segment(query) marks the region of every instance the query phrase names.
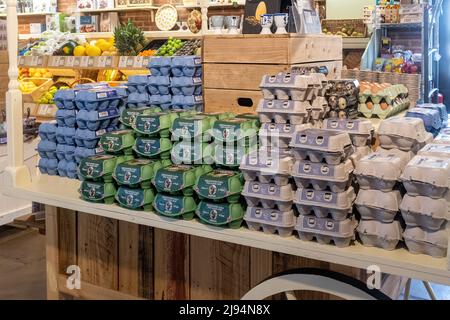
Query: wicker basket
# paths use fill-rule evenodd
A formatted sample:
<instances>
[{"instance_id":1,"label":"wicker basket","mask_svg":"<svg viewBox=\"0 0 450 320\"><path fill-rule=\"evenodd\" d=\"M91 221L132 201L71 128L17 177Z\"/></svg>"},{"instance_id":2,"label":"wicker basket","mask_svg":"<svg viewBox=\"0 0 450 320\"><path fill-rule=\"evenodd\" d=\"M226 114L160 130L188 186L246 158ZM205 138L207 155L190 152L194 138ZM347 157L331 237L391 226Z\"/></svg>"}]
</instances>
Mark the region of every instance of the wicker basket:
<instances>
[{"instance_id":1,"label":"wicker basket","mask_svg":"<svg viewBox=\"0 0 450 320\"><path fill-rule=\"evenodd\" d=\"M363 38L367 37L367 32L368 34L367 28L362 19L349 19L339 20L323 19L322 22L322 30L327 29L327 31L335 35L339 35L338 32L342 32L342 28L345 28L350 31L359 33L360 35L356 36L347 34L346 37L354 37Z\"/></svg>"},{"instance_id":2,"label":"wicker basket","mask_svg":"<svg viewBox=\"0 0 450 320\"><path fill-rule=\"evenodd\" d=\"M42 95L46 93L49 90L53 83L52 79L46 78L25 78L21 81L32 81L37 87L34 91L28 94L23 94L23 102L29 103L38 102Z\"/></svg>"}]
</instances>

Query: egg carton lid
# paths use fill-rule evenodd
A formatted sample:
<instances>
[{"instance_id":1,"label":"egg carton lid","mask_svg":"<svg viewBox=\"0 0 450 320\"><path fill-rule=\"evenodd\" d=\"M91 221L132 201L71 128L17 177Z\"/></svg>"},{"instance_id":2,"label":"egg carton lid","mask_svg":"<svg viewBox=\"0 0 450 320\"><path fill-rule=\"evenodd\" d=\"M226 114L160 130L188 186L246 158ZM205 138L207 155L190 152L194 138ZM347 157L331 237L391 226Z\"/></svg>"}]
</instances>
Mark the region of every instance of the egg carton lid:
<instances>
[{"instance_id":1,"label":"egg carton lid","mask_svg":"<svg viewBox=\"0 0 450 320\"><path fill-rule=\"evenodd\" d=\"M433 143L437 144L441 144L450 145L450 132L448 133L444 132L442 133L441 133L434 139Z\"/></svg>"},{"instance_id":2,"label":"egg carton lid","mask_svg":"<svg viewBox=\"0 0 450 320\"><path fill-rule=\"evenodd\" d=\"M450 187L450 158L446 158L448 159L420 155L413 158L408 164L405 168L402 175L400 179L403 181L415 181L429 184L444 188L446 187Z\"/></svg>"},{"instance_id":3,"label":"egg carton lid","mask_svg":"<svg viewBox=\"0 0 450 320\"><path fill-rule=\"evenodd\" d=\"M287 138L291 139L296 132L311 128L313 127L310 123L297 125L285 124L263 123L259 132L259 137L274 137Z\"/></svg>"},{"instance_id":4,"label":"egg carton lid","mask_svg":"<svg viewBox=\"0 0 450 320\"><path fill-rule=\"evenodd\" d=\"M315 79L309 76L305 75L296 74L292 74L289 72L281 72L276 75L264 75L261 82L260 87L261 89L282 88L300 90L306 90L310 86L314 85Z\"/></svg>"},{"instance_id":5,"label":"egg carton lid","mask_svg":"<svg viewBox=\"0 0 450 320\"><path fill-rule=\"evenodd\" d=\"M294 161L292 157L281 154L278 152L272 152L268 153L264 151L258 150L243 156L240 167L241 170L252 171L256 171L269 174L274 174L289 175Z\"/></svg>"},{"instance_id":6,"label":"egg carton lid","mask_svg":"<svg viewBox=\"0 0 450 320\"><path fill-rule=\"evenodd\" d=\"M435 199L424 196L413 196L406 194L403 198L400 208L402 212L410 212L427 216L437 219L443 219L450 220L450 192L447 192L446 198Z\"/></svg>"},{"instance_id":7,"label":"egg carton lid","mask_svg":"<svg viewBox=\"0 0 450 320\"><path fill-rule=\"evenodd\" d=\"M297 132L291 142L290 146L294 148L301 148L306 149L326 152L335 153L343 152L346 147L352 145L350 136L344 132L335 132L318 129L308 129Z\"/></svg>"},{"instance_id":8,"label":"egg carton lid","mask_svg":"<svg viewBox=\"0 0 450 320\"><path fill-rule=\"evenodd\" d=\"M401 158L402 160L402 171L404 168L415 155L412 151L405 151L398 149L385 149L381 147L376 148L376 152L381 154L388 155L395 155Z\"/></svg>"},{"instance_id":9,"label":"egg carton lid","mask_svg":"<svg viewBox=\"0 0 450 320\"><path fill-rule=\"evenodd\" d=\"M311 108L310 102L306 101L281 100L261 99L258 105L256 112L259 113L278 113L299 114L303 114L307 115Z\"/></svg>"},{"instance_id":10,"label":"egg carton lid","mask_svg":"<svg viewBox=\"0 0 450 320\"><path fill-rule=\"evenodd\" d=\"M299 178L308 178L313 179L324 180L332 182L337 182L346 181L349 179L349 175L353 172L354 168L352 161L349 159L344 162L336 165L331 165L324 163L315 163L310 161L304 160L297 160L292 168L292 176Z\"/></svg>"},{"instance_id":11,"label":"egg carton lid","mask_svg":"<svg viewBox=\"0 0 450 320\"><path fill-rule=\"evenodd\" d=\"M317 205L324 206L328 207L332 209L351 209L356 196L355 192L353 187L349 187L345 192L336 193L329 191L319 191L312 189L298 188L294 196L294 203L301 205Z\"/></svg>"},{"instance_id":12,"label":"egg carton lid","mask_svg":"<svg viewBox=\"0 0 450 320\"><path fill-rule=\"evenodd\" d=\"M431 231L426 230L419 227L407 227L403 234L404 239L419 242L430 244L439 247L444 248L448 248L448 235L444 225L440 230L431 232Z\"/></svg>"},{"instance_id":13,"label":"egg carton lid","mask_svg":"<svg viewBox=\"0 0 450 320\"><path fill-rule=\"evenodd\" d=\"M261 208L257 207L248 207L245 214L244 218L246 221L260 223L275 226L287 228L288 227L294 227L296 223L296 218L293 209L285 212L274 209Z\"/></svg>"},{"instance_id":14,"label":"egg carton lid","mask_svg":"<svg viewBox=\"0 0 450 320\"><path fill-rule=\"evenodd\" d=\"M439 111L437 110L425 108L415 108L408 110L408 111L406 115L408 117L416 117L422 119L427 126L431 126L435 129L439 130L441 128L442 124L442 120Z\"/></svg>"},{"instance_id":15,"label":"egg carton lid","mask_svg":"<svg viewBox=\"0 0 450 320\"><path fill-rule=\"evenodd\" d=\"M380 221L374 220L361 220L357 228L357 232L364 235L373 236L389 240L402 240L403 238L402 234L403 230L400 222L396 220L390 223L384 223Z\"/></svg>"},{"instance_id":16,"label":"egg carton lid","mask_svg":"<svg viewBox=\"0 0 450 320\"><path fill-rule=\"evenodd\" d=\"M256 181L246 181L243 189L242 194L244 196L260 198L262 197L268 200L284 202L288 202L293 200L294 193L291 185L282 186L278 186L274 184L261 183Z\"/></svg>"},{"instance_id":17,"label":"egg carton lid","mask_svg":"<svg viewBox=\"0 0 450 320\"><path fill-rule=\"evenodd\" d=\"M402 158L394 154L385 154L376 152L364 157L358 162L354 171L355 175L367 176L380 178L384 180L397 180L401 174L405 163Z\"/></svg>"},{"instance_id":18,"label":"egg carton lid","mask_svg":"<svg viewBox=\"0 0 450 320\"><path fill-rule=\"evenodd\" d=\"M332 119L324 119L322 128L325 130L340 131L346 132L350 134L350 135L354 134L369 135L373 132L374 129L371 120L355 119L342 119L334 118Z\"/></svg>"},{"instance_id":19,"label":"egg carton lid","mask_svg":"<svg viewBox=\"0 0 450 320\"><path fill-rule=\"evenodd\" d=\"M369 189L371 190L363 190L361 189L358 194L355 201L355 205L366 206L370 208L377 208L389 210L394 212L398 211L402 200L402 196L398 190L387 192L382 192L384 191Z\"/></svg>"},{"instance_id":20,"label":"egg carton lid","mask_svg":"<svg viewBox=\"0 0 450 320\"><path fill-rule=\"evenodd\" d=\"M381 122L378 130L378 134L381 135L404 137L415 140L421 143L426 141L428 137L424 124L422 119L416 118L404 117L402 118L392 118L385 120Z\"/></svg>"},{"instance_id":21,"label":"egg carton lid","mask_svg":"<svg viewBox=\"0 0 450 320\"><path fill-rule=\"evenodd\" d=\"M433 144L428 144L418 152L418 155L436 157L446 158L450 158L450 145L438 144L431 143Z\"/></svg>"},{"instance_id":22,"label":"egg carton lid","mask_svg":"<svg viewBox=\"0 0 450 320\"><path fill-rule=\"evenodd\" d=\"M296 230L302 232L306 232L319 234L328 236L332 236L342 238L346 238L354 236L354 233L358 223L353 217L342 221L336 221L331 219L325 218L320 218L313 216L308 216L300 215L297 220Z\"/></svg>"}]
</instances>

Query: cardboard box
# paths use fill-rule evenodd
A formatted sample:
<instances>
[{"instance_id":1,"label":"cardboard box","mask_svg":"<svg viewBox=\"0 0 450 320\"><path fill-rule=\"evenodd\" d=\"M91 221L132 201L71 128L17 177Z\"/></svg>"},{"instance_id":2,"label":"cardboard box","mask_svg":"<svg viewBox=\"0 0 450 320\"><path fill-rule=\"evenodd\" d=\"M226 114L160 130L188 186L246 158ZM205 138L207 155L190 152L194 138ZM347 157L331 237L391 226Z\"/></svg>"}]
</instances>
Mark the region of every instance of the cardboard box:
<instances>
[{"instance_id":1,"label":"cardboard box","mask_svg":"<svg viewBox=\"0 0 450 320\"><path fill-rule=\"evenodd\" d=\"M93 15L86 15L84 16L78 16L77 19L77 26L76 28L78 33L82 33L97 32L99 31L99 16Z\"/></svg>"}]
</instances>

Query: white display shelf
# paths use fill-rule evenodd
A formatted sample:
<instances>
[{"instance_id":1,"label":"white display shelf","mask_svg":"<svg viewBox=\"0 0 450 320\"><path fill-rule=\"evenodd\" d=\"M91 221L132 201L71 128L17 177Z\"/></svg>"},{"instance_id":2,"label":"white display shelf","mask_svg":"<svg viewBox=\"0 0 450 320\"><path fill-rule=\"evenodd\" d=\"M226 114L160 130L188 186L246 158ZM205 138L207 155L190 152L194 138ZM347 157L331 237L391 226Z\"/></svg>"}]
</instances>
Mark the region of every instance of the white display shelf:
<instances>
[{"instance_id":1,"label":"white display shelf","mask_svg":"<svg viewBox=\"0 0 450 320\"><path fill-rule=\"evenodd\" d=\"M204 34L200 32L196 34L189 31L144 31L144 36L152 38L166 38L170 37L183 38L196 38L200 37ZM109 38L113 36L113 32L94 32L90 33L74 33L74 35L81 36L91 39ZM43 35L41 34L19 34L19 40L23 40L38 39Z\"/></svg>"},{"instance_id":2,"label":"white display shelf","mask_svg":"<svg viewBox=\"0 0 450 320\"><path fill-rule=\"evenodd\" d=\"M370 40L370 38L357 38L343 37L343 49L366 49L367 46Z\"/></svg>"},{"instance_id":3,"label":"white display shelf","mask_svg":"<svg viewBox=\"0 0 450 320\"><path fill-rule=\"evenodd\" d=\"M31 13L18 13L17 15L20 17L34 16L38 16L53 15L57 13L53 12L33 12ZM5 17L8 15L5 13L0 13L0 17Z\"/></svg>"},{"instance_id":4,"label":"white display shelf","mask_svg":"<svg viewBox=\"0 0 450 320\"><path fill-rule=\"evenodd\" d=\"M156 6L151 5L153 6L146 6L126 7L113 8L101 9L84 9L75 11L75 13L95 13L114 12L122 12L131 11L150 10L156 10L160 7Z\"/></svg>"},{"instance_id":5,"label":"white display shelf","mask_svg":"<svg viewBox=\"0 0 450 320\"><path fill-rule=\"evenodd\" d=\"M27 184L15 187L3 187L2 192L6 195L12 196L49 205L138 224L191 235L288 254L365 269L369 266L377 265L382 272L450 285L450 272L447 258L434 258L424 255L414 255L403 249L388 251L382 249L365 247L357 242L346 248L338 248L332 245L322 245L315 242L302 241L295 237L283 238L276 235L267 235L261 232L256 232L243 228L236 230L213 227L195 221L176 220L162 217L151 212L146 212L127 210L116 205L94 204L81 200L77 191L80 185L79 181L64 178L41 175L38 179Z\"/></svg>"}]
</instances>

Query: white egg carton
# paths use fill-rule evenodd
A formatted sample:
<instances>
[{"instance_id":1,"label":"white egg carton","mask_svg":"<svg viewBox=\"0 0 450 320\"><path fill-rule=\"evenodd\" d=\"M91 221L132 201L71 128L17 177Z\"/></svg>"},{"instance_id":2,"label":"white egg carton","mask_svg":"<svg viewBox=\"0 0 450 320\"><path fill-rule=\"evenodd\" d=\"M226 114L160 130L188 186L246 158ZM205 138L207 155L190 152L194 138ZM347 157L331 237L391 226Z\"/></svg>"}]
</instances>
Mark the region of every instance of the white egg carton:
<instances>
[{"instance_id":1,"label":"white egg carton","mask_svg":"<svg viewBox=\"0 0 450 320\"><path fill-rule=\"evenodd\" d=\"M400 192L396 190L387 192L385 192L378 190L360 190L355 201L355 206L361 216L361 219L366 220L375 220L387 223L393 222L399 211L402 198Z\"/></svg>"},{"instance_id":2,"label":"white egg carton","mask_svg":"<svg viewBox=\"0 0 450 320\"><path fill-rule=\"evenodd\" d=\"M314 82L316 82L314 78L306 75L292 74L288 72L281 72L276 75L267 75L263 76L260 86L264 99L294 100L301 101L311 100L313 98L315 91L315 87Z\"/></svg>"},{"instance_id":3,"label":"white egg carton","mask_svg":"<svg viewBox=\"0 0 450 320\"><path fill-rule=\"evenodd\" d=\"M356 167L359 161L366 156L372 153L373 152L370 146L365 146L361 147L354 147L354 151L350 158L354 166L355 167Z\"/></svg>"},{"instance_id":4,"label":"white egg carton","mask_svg":"<svg viewBox=\"0 0 450 320\"><path fill-rule=\"evenodd\" d=\"M256 207L248 207L245 214L244 219L249 229L253 231L259 231L262 229L264 233L269 234L273 234L277 232L282 237L290 237L295 229L296 219L293 210L285 211L280 211L272 209L268 209Z\"/></svg>"},{"instance_id":5,"label":"white egg carton","mask_svg":"<svg viewBox=\"0 0 450 320\"><path fill-rule=\"evenodd\" d=\"M398 148L404 151L412 151L416 153L428 143L432 141L433 137L431 133L426 132L424 125L423 120L416 118L403 117L405 118L391 118L381 122L378 131L381 147L388 149Z\"/></svg>"},{"instance_id":6,"label":"white egg carton","mask_svg":"<svg viewBox=\"0 0 450 320\"><path fill-rule=\"evenodd\" d=\"M293 125L302 124L308 122L309 120L311 109L311 104L307 101L278 100L270 100L262 99L259 103L257 110L256 110L262 123L271 123L271 122L283 124L288 122Z\"/></svg>"},{"instance_id":7,"label":"white egg carton","mask_svg":"<svg viewBox=\"0 0 450 320\"><path fill-rule=\"evenodd\" d=\"M442 132L433 140L433 143L438 144L450 145L450 133Z\"/></svg>"},{"instance_id":8,"label":"white egg carton","mask_svg":"<svg viewBox=\"0 0 450 320\"><path fill-rule=\"evenodd\" d=\"M403 239L402 234L403 230L400 222L396 220L390 223L384 223L379 221L373 220L361 220L358 225L357 230L359 237L363 245L369 247L376 247L391 251L395 249L400 241Z\"/></svg>"},{"instance_id":9,"label":"white egg carton","mask_svg":"<svg viewBox=\"0 0 450 320\"><path fill-rule=\"evenodd\" d=\"M354 189L351 187L344 192L340 193L335 193L328 191L319 191L312 189L299 188L296 192L294 198L294 202L298 210L301 215L310 215L312 214L319 218L326 218L330 216L333 220L340 221L345 220L352 212L353 206L356 196Z\"/></svg>"},{"instance_id":10,"label":"white egg carton","mask_svg":"<svg viewBox=\"0 0 450 320\"><path fill-rule=\"evenodd\" d=\"M371 121L367 120L354 119L339 119L336 118L332 119L324 119L323 125L323 129L326 130L344 132L348 133L351 137L352 143L355 147L363 147L369 145L371 145L371 141L374 133L374 129Z\"/></svg>"},{"instance_id":11,"label":"white egg carton","mask_svg":"<svg viewBox=\"0 0 450 320\"><path fill-rule=\"evenodd\" d=\"M241 162L240 168L246 181L254 181L256 180L262 183L275 183L276 185L283 186L289 183L291 168L294 162L292 157L286 156L276 152L272 152L268 153L262 150L258 150L244 156Z\"/></svg>"},{"instance_id":12,"label":"white egg carton","mask_svg":"<svg viewBox=\"0 0 450 320\"><path fill-rule=\"evenodd\" d=\"M290 144L295 158L304 160L308 159L313 162L322 162L324 161L329 164L338 164L350 157L354 150L351 141L350 136L346 133L334 132L317 129L307 129L296 133Z\"/></svg>"},{"instance_id":13,"label":"white egg carton","mask_svg":"<svg viewBox=\"0 0 450 320\"><path fill-rule=\"evenodd\" d=\"M297 125L285 124L267 123L263 123L259 132L259 137L260 145L265 148L270 147L280 149L284 149L289 148L289 145L295 133L296 132L310 128L311 128L311 124L303 124Z\"/></svg>"},{"instance_id":14,"label":"white egg carton","mask_svg":"<svg viewBox=\"0 0 450 320\"><path fill-rule=\"evenodd\" d=\"M428 196L434 198L440 198L444 197L450 187L450 158L441 158L425 156L416 156L406 166L400 179L409 194L415 196Z\"/></svg>"},{"instance_id":15,"label":"white egg carton","mask_svg":"<svg viewBox=\"0 0 450 320\"><path fill-rule=\"evenodd\" d=\"M272 209L276 208L280 211L288 211L292 209L293 199L293 192L292 187L290 184L283 186L279 186L275 184L265 184L260 182L254 181L246 181L242 194L245 198L248 206L252 207L256 207L261 205L263 208Z\"/></svg>"},{"instance_id":16,"label":"white egg carton","mask_svg":"<svg viewBox=\"0 0 450 320\"><path fill-rule=\"evenodd\" d=\"M418 155L436 157L449 159L450 157L450 145L440 144L430 143L432 144L428 144L418 152Z\"/></svg>"},{"instance_id":17,"label":"white egg carton","mask_svg":"<svg viewBox=\"0 0 450 320\"><path fill-rule=\"evenodd\" d=\"M416 154L411 151L405 151L398 149L385 149L381 147L378 147L375 152L387 155L392 154L399 156L402 159L403 163L403 168L408 164L411 159L415 157Z\"/></svg>"},{"instance_id":18,"label":"white egg carton","mask_svg":"<svg viewBox=\"0 0 450 320\"><path fill-rule=\"evenodd\" d=\"M384 191L390 191L393 189L401 175L403 168L405 164L402 158L394 154L373 153L361 159L356 166L354 173L361 189L372 189Z\"/></svg>"},{"instance_id":19,"label":"white egg carton","mask_svg":"<svg viewBox=\"0 0 450 320\"><path fill-rule=\"evenodd\" d=\"M316 121L322 120L329 112L330 110L327 100L325 97L316 97L312 100L310 114L310 119Z\"/></svg>"},{"instance_id":20,"label":"white egg carton","mask_svg":"<svg viewBox=\"0 0 450 320\"><path fill-rule=\"evenodd\" d=\"M352 175L354 168L352 161L350 159L337 165L329 165L325 163L316 163L305 160L297 160L292 168L292 177L294 177L296 184L298 188L308 188L311 186L316 190L326 190L327 188L333 192L343 192L351 185L352 179Z\"/></svg>"},{"instance_id":21,"label":"white egg carton","mask_svg":"<svg viewBox=\"0 0 450 320\"><path fill-rule=\"evenodd\" d=\"M419 227L407 227L403 235L404 240L409 251L414 254L424 254L432 256L437 258L441 258L446 257L447 253L448 243L448 234L444 226L439 231L430 231L423 229Z\"/></svg>"},{"instance_id":22,"label":"white egg carton","mask_svg":"<svg viewBox=\"0 0 450 320\"><path fill-rule=\"evenodd\" d=\"M327 91L328 80L325 74L320 72L316 72L318 73L310 73L309 76L310 77L314 87L314 96L317 97L324 97Z\"/></svg>"},{"instance_id":23,"label":"white egg carton","mask_svg":"<svg viewBox=\"0 0 450 320\"><path fill-rule=\"evenodd\" d=\"M410 227L418 226L430 230L439 230L450 218L450 193L446 198L436 199L423 196L413 196L406 194L403 199L400 208L403 217L406 223Z\"/></svg>"},{"instance_id":24,"label":"white egg carton","mask_svg":"<svg viewBox=\"0 0 450 320\"><path fill-rule=\"evenodd\" d=\"M355 239L355 230L357 226L357 221L351 218L341 221L337 221L325 218L320 218L313 216L308 216L300 215L297 220L297 224L295 228L297 231L301 240L307 241L311 241L315 238L321 244L329 244L332 240L336 246L341 248L350 246L351 241Z\"/></svg>"}]
</instances>

